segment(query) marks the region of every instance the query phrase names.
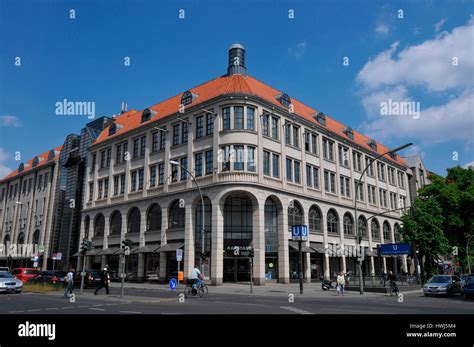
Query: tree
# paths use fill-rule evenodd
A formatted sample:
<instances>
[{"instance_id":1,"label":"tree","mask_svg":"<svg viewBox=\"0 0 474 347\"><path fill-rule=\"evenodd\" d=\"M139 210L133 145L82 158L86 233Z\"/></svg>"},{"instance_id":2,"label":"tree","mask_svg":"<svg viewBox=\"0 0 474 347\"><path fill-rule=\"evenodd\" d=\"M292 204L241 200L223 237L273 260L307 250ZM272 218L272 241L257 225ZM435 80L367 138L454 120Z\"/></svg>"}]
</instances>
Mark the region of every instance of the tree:
<instances>
[{"instance_id":1,"label":"tree","mask_svg":"<svg viewBox=\"0 0 474 347\"><path fill-rule=\"evenodd\" d=\"M436 175L429 175L431 183L420 189L419 194L420 198L431 198L436 200L441 208L444 219L443 224L443 230L452 247L456 246L458 250L459 258L463 264L463 268L467 268L467 264L466 247L469 236L474 234L474 170L471 168L465 169L458 166L447 170L447 178ZM453 253L450 250L449 254Z\"/></svg>"},{"instance_id":2,"label":"tree","mask_svg":"<svg viewBox=\"0 0 474 347\"><path fill-rule=\"evenodd\" d=\"M450 249L449 242L443 232L443 228L444 218L442 214L442 210L438 202L433 198L416 198L409 213L403 215L402 220L403 224L400 231L405 242L415 244L418 252L418 258L420 263L422 278L429 278L433 274L433 270L437 268L437 261L440 255L446 254Z\"/></svg>"}]
</instances>

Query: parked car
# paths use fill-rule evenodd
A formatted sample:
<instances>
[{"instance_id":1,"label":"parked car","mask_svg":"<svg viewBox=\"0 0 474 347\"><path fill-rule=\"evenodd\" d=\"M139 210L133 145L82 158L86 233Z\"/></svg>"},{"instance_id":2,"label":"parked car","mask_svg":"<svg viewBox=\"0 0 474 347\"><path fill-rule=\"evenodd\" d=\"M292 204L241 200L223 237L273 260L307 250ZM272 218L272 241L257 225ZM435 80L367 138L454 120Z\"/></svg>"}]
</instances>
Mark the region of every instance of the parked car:
<instances>
[{"instance_id":1,"label":"parked car","mask_svg":"<svg viewBox=\"0 0 474 347\"><path fill-rule=\"evenodd\" d=\"M423 287L423 291L425 296L434 295L445 295L450 296L456 293L462 294L461 281L459 277L451 275L434 275Z\"/></svg>"},{"instance_id":2,"label":"parked car","mask_svg":"<svg viewBox=\"0 0 474 347\"><path fill-rule=\"evenodd\" d=\"M467 276L466 277L464 281L465 281L463 288L463 290L465 298L470 298L474 297L474 274L471 274Z\"/></svg>"},{"instance_id":3,"label":"parked car","mask_svg":"<svg viewBox=\"0 0 474 347\"><path fill-rule=\"evenodd\" d=\"M0 271L0 292L4 292L21 293L23 286L23 282L12 275L12 273L4 271Z\"/></svg>"},{"instance_id":4,"label":"parked car","mask_svg":"<svg viewBox=\"0 0 474 347\"><path fill-rule=\"evenodd\" d=\"M0 272L10 272L10 271L9 267L0 267Z\"/></svg>"},{"instance_id":5,"label":"parked car","mask_svg":"<svg viewBox=\"0 0 474 347\"><path fill-rule=\"evenodd\" d=\"M64 284L66 275L67 275L67 272L63 271L55 271L49 270L47 271L43 271L39 273L39 275L33 278L28 281L29 283L46 284Z\"/></svg>"},{"instance_id":6,"label":"parked car","mask_svg":"<svg viewBox=\"0 0 474 347\"><path fill-rule=\"evenodd\" d=\"M30 279L35 277L39 274L39 270L38 270L34 268L17 268L12 270L12 275L20 280L24 283L27 283Z\"/></svg>"},{"instance_id":7,"label":"parked car","mask_svg":"<svg viewBox=\"0 0 474 347\"><path fill-rule=\"evenodd\" d=\"M84 277L84 288L90 288L99 286L101 281L100 277L101 271L99 270L85 270L84 272L86 273ZM74 287L79 288L80 288L81 284L81 271L77 271L74 275Z\"/></svg>"}]
</instances>

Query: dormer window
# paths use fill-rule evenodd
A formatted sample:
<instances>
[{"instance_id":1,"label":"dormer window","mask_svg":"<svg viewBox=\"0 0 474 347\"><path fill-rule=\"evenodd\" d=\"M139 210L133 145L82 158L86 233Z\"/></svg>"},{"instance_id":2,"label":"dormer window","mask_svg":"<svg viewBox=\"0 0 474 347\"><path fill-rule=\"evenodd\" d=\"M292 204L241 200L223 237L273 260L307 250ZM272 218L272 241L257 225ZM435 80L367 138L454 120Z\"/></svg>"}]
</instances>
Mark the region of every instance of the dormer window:
<instances>
[{"instance_id":1,"label":"dormer window","mask_svg":"<svg viewBox=\"0 0 474 347\"><path fill-rule=\"evenodd\" d=\"M24 169L24 163L22 163L19 165L18 172L22 172Z\"/></svg>"},{"instance_id":2,"label":"dormer window","mask_svg":"<svg viewBox=\"0 0 474 347\"><path fill-rule=\"evenodd\" d=\"M39 162L39 158L37 157L36 156L33 160L32 165L32 167L36 167L37 166Z\"/></svg>"},{"instance_id":3,"label":"dormer window","mask_svg":"<svg viewBox=\"0 0 474 347\"><path fill-rule=\"evenodd\" d=\"M115 134L117 129L117 127L115 123L114 123L109 127L109 131L108 135L110 136Z\"/></svg>"},{"instance_id":4,"label":"dormer window","mask_svg":"<svg viewBox=\"0 0 474 347\"><path fill-rule=\"evenodd\" d=\"M396 154L392 152L389 152L389 156L393 159L396 160Z\"/></svg>"},{"instance_id":5,"label":"dormer window","mask_svg":"<svg viewBox=\"0 0 474 347\"><path fill-rule=\"evenodd\" d=\"M345 135L352 140L354 140L354 134L352 128L348 127L348 128L344 130Z\"/></svg>"},{"instance_id":6,"label":"dormer window","mask_svg":"<svg viewBox=\"0 0 474 347\"><path fill-rule=\"evenodd\" d=\"M370 148L371 147L374 151L377 151L377 145L376 141L372 139L373 140L370 140L368 144Z\"/></svg>"},{"instance_id":7,"label":"dormer window","mask_svg":"<svg viewBox=\"0 0 474 347\"><path fill-rule=\"evenodd\" d=\"M152 111L148 108L147 108L143 110L141 117L141 121L142 123L147 121L150 120L152 113Z\"/></svg>"},{"instance_id":8,"label":"dormer window","mask_svg":"<svg viewBox=\"0 0 474 347\"><path fill-rule=\"evenodd\" d=\"M290 107L291 103L291 98L287 95L289 94L284 93L278 96L277 97L278 101L284 106L288 108Z\"/></svg>"},{"instance_id":9,"label":"dormer window","mask_svg":"<svg viewBox=\"0 0 474 347\"><path fill-rule=\"evenodd\" d=\"M326 126L326 117L324 113L320 112L317 113L317 114L312 117L320 124L324 126Z\"/></svg>"},{"instance_id":10,"label":"dormer window","mask_svg":"<svg viewBox=\"0 0 474 347\"><path fill-rule=\"evenodd\" d=\"M55 156L55 150L53 149L49 151L47 161L48 161L52 160Z\"/></svg>"},{"instance_id":11,"label":"dormer window","mask_svg":"<svg viewBox=\"0 0 474 347\"><path fill-rule=\"evenodd\" d=\"M185 91L187 92L184 92L181 98L181 105L185 106L190 104L196 99L197 95L189 91Z\"/></svg>"}]
</instances>

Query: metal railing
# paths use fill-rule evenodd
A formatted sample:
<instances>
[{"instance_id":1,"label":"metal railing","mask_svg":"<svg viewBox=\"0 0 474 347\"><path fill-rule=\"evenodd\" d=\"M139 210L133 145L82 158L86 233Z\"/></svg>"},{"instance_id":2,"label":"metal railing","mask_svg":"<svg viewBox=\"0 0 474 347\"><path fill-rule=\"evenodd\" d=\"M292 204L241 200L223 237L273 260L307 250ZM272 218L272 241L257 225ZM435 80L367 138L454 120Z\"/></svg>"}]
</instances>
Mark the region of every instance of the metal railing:
<instances>
[{"instance_id":1,"label":"metal railing","mask_svg":"<svg viewBox=\"0 0 474 347\"><path fill-rule=\"evenodd\" d=\"M363 283L364 287L389 287L389 282L387 278L384 282L384 278L380 275L370 276L365 274L363 277ZM420 285L420 282L418 281L416 276L398 274L396 277L396 281L397 285L401 286L410 285ZM352 276L346 279L346 284L350 286L359 286L359 280L360 280L358 276Z\"/></svg>"}]
</instances>

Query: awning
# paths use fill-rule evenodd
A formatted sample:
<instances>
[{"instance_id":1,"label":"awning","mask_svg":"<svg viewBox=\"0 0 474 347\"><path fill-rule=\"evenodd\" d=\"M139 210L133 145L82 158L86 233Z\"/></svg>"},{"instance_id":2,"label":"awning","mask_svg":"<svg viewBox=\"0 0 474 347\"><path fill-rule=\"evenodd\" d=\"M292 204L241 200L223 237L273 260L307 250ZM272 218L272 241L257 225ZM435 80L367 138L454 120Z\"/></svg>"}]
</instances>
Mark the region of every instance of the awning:
<instances>
[{"instance_id":1,"label":"awning","mask_svg":"<svg viewBox=\"0 0 474 347\"><path fill-rule=\"evenodd\" d=\"M325 254L326 252L326 251L323 244L316 243L314 242L310 242L310 247L317 253L321 254Z\"/></svg>"},{"instance_id":2,"label":"awning","mask_svg":"<svg viewBox=\"0 0 474 347\"><path fill-rule=\"evenodd\" d=\"M97 254L103 250L101 249L93 249L91 250L86 252L86 256L94 256L99 255Z\"/></svg>"},{"instance_id":3,"label":"awning","mask_svg":"<svg viewBox=\"0 0 474 347\"><path fill-rule=\"evenodd\" d=\"M117 250L112 254L116 255L120 255L124 253L124 250L121 248ZM130 249L130 254L135 254L135 252L138 248L139 247L134 247Z\"/></svg>"},{"instance_id":4,"label":"awning","mask_svg":"<svg viewBox=\"0 0 474 347\"><path fill-rule=\"evenodd\" d=\"M156 253L160 247L160 245L156 244L152 244L150 245L146 245L142 247L136 249L131 252L135 254L146 253Z\"/></svg>"},{"instance_id":5,"label":"awning","mask_svg":"<svg viewBox=\"0 0 474 347\"><path fill-rule=\"evenodd\" d=\"M108 248L101 250L95 255L111 255L116 254L116 252L120 250L119 248Z\"/></svg>"},{"instance_id":6,"label":"awning","mask_svg":"<svg viewBox=\"0 0 474 347\"><path fill-rule=\"evenodd\" d=\"M315 253L316 251L310 247L307 246L306 243L302 243L302 252L307 253ZM299 251L299 247L298 242L294 241L289 241L289 247L297 251Z\"/></svg>"},{"instance_id":7,"label":"awning","mask_svg":"<svg viewBox=\"0 0 474 347\"><path fill-rule=\"evenodd\" d=\"M177 250L178 249L182 248L184 245L184 243L169 243L159 248L158 252L172 252Z\"/></svg>"}]
</instances>

